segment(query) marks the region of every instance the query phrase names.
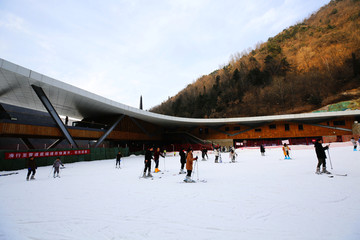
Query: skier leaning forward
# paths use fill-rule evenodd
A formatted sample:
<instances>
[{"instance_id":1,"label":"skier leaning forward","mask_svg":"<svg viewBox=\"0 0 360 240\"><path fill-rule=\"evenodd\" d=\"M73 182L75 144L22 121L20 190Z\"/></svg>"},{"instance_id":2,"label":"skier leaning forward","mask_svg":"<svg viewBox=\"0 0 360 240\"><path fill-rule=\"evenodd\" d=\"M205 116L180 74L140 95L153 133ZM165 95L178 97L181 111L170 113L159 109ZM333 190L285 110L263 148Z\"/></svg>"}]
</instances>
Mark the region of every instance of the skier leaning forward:
<instances>
[{"instance_id":1,"label":"skier leaning forward","mask_svg":"<svg viewBox=\"0 0 360 240\"><path fill-rule=\"evenodd\" d=\"M54 172L53 176L55 179L56 175L54 174L57 174L57 177L61 177L59 175L59 169L60 165L64 166L64 165L61 161L59 157L57 158L56 159L53 164Z\"/></svg>"},{"instance_id":2,"label":"skier leaning forward","mask_svg":"<svg viewBox=\"0 0 360 240\"><path fill-rule=\"evenodd\" d=\"M328 145L324 147L322 145L322 139L317 139L314 145L316 153L318 160L318 164L316 170L316 174L321 174L320 172L320 168L322 164L322 173L330 174L331 173L326 170L326 158L325 149L326 151L329 147L329 145Z\"/></svg>"},{"instance_id":3,"label":"skier leaning forward","mask_svg":"<svg viewBox=\"0 0 360 240\"><path fill-rule=\"evenodd\" d=\"M191 176L193 168L193 161L198 159L198 157L194 158L193 155L193 151L190 147L188 150L186 162L187 175L185 179L183 180L186 182L195 182L195 181L191 179Z\"/></svg>"}]
</instances>

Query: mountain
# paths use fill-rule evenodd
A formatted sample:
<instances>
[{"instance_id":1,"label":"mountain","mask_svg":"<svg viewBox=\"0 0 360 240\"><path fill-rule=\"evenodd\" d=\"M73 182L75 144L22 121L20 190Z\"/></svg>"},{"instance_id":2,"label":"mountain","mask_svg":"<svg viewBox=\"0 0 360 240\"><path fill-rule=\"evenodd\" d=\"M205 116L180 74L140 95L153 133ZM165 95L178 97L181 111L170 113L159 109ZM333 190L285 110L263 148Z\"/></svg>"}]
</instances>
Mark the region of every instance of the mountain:
<instances>
[{"instance_id":1,"label":"mountain","mask_svg":"<svg viewBox=\"0 0 360 240\"><path fill-rule=\"evenodd\" d=\"M344 94L347 90L360 88L360 0L333 0L307 19L284 30L264 43L258 44L254 50L234 56L230 62L222 68L201 77L172 97L149 111L174 116L212 118L269 115L308 112L316 110L327 105L343 101L351 100L360 96L349 94Z\"/></svg>"}]
</instances>

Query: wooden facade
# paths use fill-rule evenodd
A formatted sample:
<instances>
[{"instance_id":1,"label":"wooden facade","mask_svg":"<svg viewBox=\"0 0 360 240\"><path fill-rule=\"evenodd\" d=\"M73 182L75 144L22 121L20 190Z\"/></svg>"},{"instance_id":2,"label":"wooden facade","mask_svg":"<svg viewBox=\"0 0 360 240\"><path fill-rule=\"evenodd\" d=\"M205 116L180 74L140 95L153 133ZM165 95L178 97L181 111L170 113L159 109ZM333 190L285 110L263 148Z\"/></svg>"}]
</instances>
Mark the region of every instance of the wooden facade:
<instances>
[{"instance_id":1,"label":"wooden facade","mask_svg":"<svg viewBox=\"0 0 360 240\"><path fill-rule=\"evenodd\" d=\"M316 123L307 121L300 122L284 121L278 121L258 123L251 126L239 124L225 124L219 127L209 126L197 126L189 127L179 126L176 128L166 129L166 127L156 125L140 120L125 116L110 134L106 138L107 141L121 142L147 142L152 141L163 142L164 145L179 143L180 139L171 137L176 132L180 132L188 134L201 142L211 142L215 144L226 145L233 145L237 141L241 142L256 143L261 140L268 141L272 144L278 143L274 140L289 139L322 137L326 136L329 139L340 141L344 139L342 136L347 136L346 139L353 135L352 130L355 121L355 117L341 117ZM57 127L23 124L4 122L0 122L0 137L25 138L59 139L64 138L61 131ZM68 127L68 131L75 140L96 140L103 136L106 130L102 129L89 129L82 127Z\"/></svg>"}]
</instances>

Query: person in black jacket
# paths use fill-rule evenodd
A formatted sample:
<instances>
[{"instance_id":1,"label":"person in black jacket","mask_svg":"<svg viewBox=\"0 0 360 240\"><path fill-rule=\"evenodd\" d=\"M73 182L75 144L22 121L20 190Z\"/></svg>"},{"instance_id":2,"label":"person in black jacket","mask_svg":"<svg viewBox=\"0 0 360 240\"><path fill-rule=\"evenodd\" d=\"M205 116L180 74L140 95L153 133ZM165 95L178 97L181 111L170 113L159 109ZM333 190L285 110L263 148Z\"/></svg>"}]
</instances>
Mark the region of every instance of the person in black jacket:
<instances>
[{"instance_id":1,"label":"person in black jacket","mask_svg":"<svg viewBox=\"0 0 360 240\"><path fill-rule=\"evenodd\" d=\"M260 151L262 156L265 156L265 148L263 144L261 144L260 147Z\"/></svg>"},{"instance_id":2,"label":"person in black jacket","mask_svg":"<svg viewBox=\"0 0 360 240\"><path fill-rule=\"evenodd\" d=\"M186 158L185 149L182 148L179 154L180 154L180 158L181 168L179 174L183 174L187 172L185 170L184 172L184 167L186 163Z\"/></svg>"},{"instance_id":3,"label":"person in black jacket","mask_svg":"<svg viewBox=\"0 0 360 240\"><path fill-rule=\"evenodd\" d=\"M119 151L117 155L116 156L116 169L119 164L119 168L121 168L120 165L122 155L123 154Z\"/></svg>"},{"instance_id":4,"label":"person in black jacket","mask_svg":"<svg viewBox=\"0 0 360 240\"><path fill-rule=\"evenodd\" d=\"M328 145L324 147L322 145L322 139L317 139L314 145L316 153L318 160L318 164L316 170L316 174L327 173L325 174L329 174L331 173L326 170L326 158L325 149L326 151L329 147L329 145ZM322 172L320 172L320 168L322 164Z\"/></svg>"},{"instance_id":5,"label":"person in black jacket","mask_svg":"<svg viewBox=\"0 0 360 240\"><path fill-rule=\"evenodd\" d=\"M29 179L31 172L32 174L30 179L32 180L36 179L33 177L35 176L37 165L36 167L36 162L33 156L29 158L27 163L28 171L27 177L26 180L30 180Z\"/></svg>"},{"instance_id":6,"label":"person in black jacket","mask_svg":"<svg viewBox=\"0 0 360 240\"><path fill-rule=\"evenodd\" d=\"M152 177L151 170L151 161L153 158L152 154L153 148L149 148L146 150L145 157L145 162L144 160L145 166L143 174L143 177ZM148 170L148 175L146 175L146 171Z\"/></svg>"}]
</instances>

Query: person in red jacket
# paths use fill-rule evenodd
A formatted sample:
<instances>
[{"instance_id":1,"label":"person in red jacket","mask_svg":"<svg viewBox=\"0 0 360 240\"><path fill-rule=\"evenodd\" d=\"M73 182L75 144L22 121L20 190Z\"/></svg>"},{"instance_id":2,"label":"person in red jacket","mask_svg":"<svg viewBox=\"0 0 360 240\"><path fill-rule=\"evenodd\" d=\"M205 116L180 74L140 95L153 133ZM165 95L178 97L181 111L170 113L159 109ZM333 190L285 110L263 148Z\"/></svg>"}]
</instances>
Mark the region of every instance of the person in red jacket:
<instances>
[{"instance_id":1,"label":"person in red jacket","mask_svg":"<svg viewBox=\"0 0 360 240\"><path fill-rule=\"evenodd\" d=\"M159 163L159 158L160 156L164 158L165 156L160 152L160 148L157 148L157 149L154 154L155 168L155 173L160 172L159 167L158 169Z\"/></svg>"},{"instance_id":2,"label":"person in red jacket","mask_svg":"<svg viewBox=\"0 0 360 240\"><path fill-rule=\"evenodd\" d=\"M189 147L187 154L186 164L187 174L186 178L183 180L186 182L195 182L195 181L191 179L191 176L193 168L193 161L198 159L198 157L194 158L193 155L193 150L190 148Z\"/></svg>"}]
</instances>

